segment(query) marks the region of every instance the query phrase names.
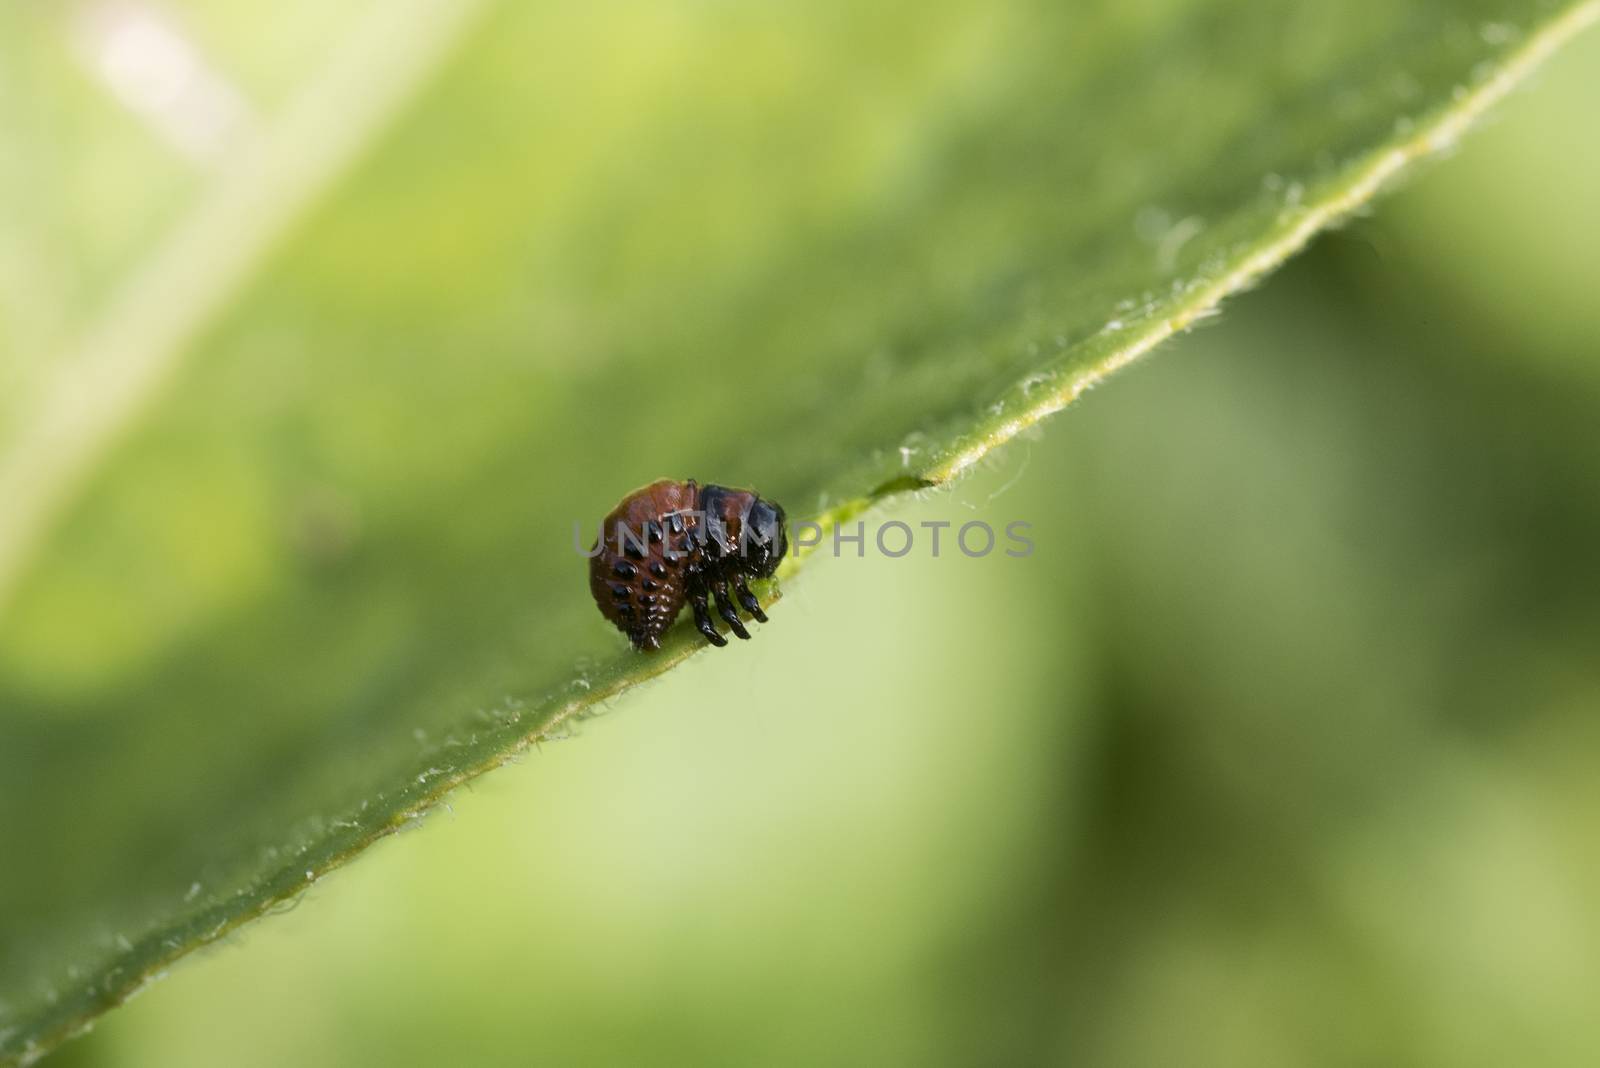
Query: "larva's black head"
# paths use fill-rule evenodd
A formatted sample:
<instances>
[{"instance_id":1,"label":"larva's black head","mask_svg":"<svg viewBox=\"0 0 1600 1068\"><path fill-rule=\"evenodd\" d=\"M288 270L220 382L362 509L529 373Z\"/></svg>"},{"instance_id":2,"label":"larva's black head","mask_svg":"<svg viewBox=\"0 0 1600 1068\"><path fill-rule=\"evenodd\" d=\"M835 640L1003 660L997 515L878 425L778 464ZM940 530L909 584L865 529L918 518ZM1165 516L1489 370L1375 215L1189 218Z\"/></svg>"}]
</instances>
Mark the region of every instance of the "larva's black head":
<instances>
[{"instance_id":1,"label":"larva's black head","mask_svg":"<svg viewBox=\"0 0 1600 1068\"><path fill-rule=\"evenodd\" d=\"M745 551L748 571L759 577L767 577L774 573L787 551L785 514L781 506L757 496L749 509L745 521L748 536Z\"/></svg>"}]
</instances>

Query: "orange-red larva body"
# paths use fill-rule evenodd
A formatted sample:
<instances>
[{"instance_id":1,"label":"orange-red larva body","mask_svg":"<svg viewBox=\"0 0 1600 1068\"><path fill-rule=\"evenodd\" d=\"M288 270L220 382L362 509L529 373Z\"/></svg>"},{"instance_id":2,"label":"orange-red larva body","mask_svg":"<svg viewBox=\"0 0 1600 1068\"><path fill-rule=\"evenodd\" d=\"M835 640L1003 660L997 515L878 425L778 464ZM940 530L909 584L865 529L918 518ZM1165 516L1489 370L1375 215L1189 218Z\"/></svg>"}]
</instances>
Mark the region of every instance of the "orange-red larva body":
<instances>
[{"instance_id":1,"label":"orange-red larva body","mask_svg":"<svg viewBox=\"0 0 1600 1068\"><path fill-rule=\"evenodd\" d=\"M696 625L707 641L719 646L727 643L711 621L708 598L714 598L718 613L740 639L749 637L732 600L761 622L767 619L747 585L748 578L770 576L786 551L783 510L754 493L692 481L658 480L629 494L605 517L590 565L590 589L601 612L640 649L653 651L686 602L694 609Z\"/></svg>"}]
</instances>

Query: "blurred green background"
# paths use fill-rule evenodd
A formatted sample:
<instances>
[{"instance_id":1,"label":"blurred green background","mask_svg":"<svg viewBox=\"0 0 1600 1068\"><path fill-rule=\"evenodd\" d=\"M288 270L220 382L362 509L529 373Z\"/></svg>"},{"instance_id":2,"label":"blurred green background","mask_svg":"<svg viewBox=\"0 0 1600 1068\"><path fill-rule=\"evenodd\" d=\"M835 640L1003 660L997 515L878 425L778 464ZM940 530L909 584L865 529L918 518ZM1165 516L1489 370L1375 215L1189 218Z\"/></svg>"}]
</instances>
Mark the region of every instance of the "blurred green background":
<instances>
[{"instance_id":1,"label":"blurred green background","mask_svg":"<svg viewBox=\"0 0 1600 1068\"><path fill-rule=\"evenodd\" d=\"M1600 42L1591 34L1557 59L1447 163L1336 234L1200 331L1168 345L954 487L868 519L1032 522L1033 557L821 559L793 584L753 642L690 662L469 790L268 920L196 956L46 1062L53 1065L680 1064L1600 1064L1600 496L1600 197ZM790 230L848 231L884 172L920 173L901 153L946 90L960 112L986 51L1019 25L990 26L980 4L951 4L920 39L891 10L872 26L808 22L818 50L856 42L839 98L858 99L878 54L899 57L849 141L777 205L750 195L735 158L636 175L615 161L648 138L652 114L629 111L673 65L674 19L662 14L629 87L586 87L581 47L545 76L619 102L613 112L537 115L640 216L570 217L552 191L584 189L591 176L527 158L528 233L595 256L575 263L506 228L497 203L512 132L451 141L450 110L523 73L527 58L502 48L447 79L416 133L389 143L339 211L309 218L248 309L205 341L249 358L200 364L197 387L158 412L101 519L178 513L193 501L239 526L175 522L172 543L121 545L122 527L79 519L61 552L88 555L85 584L38 597L0 644L8 728L32 745L97 747L99 784L30 782L34 751L1 752L8 919L92 909L117 871L151 898L213 844L185 823L207 798L224 830L271 821L274 798L356 796L412 734L375 729L418 707L447 724L482 696L453 688L465 661L483 693L517 692L523 655L555 649L562 668L601 639L544 621L502 555L519 521L462 509L544 462L584 516L619 487L594 480L637 442L603 441L600 456L484 456L507 427L556 419L582 388L549 382L551 350L578 364L624 336L620 367L650 366L637 324L664 315L662 344L689 350L702 324L665 317L684 296L737 306L751 261L777 274L823 253L765 244ZM8 353L49 353L189 202L215 143L204 122L156 137L111 109L61 107L104 129L33 123L10 91L0 104L15 150L0 161L13 206L0 251ZM301 4L270 33L226 3L175 4L257 108L290 110L320 42L351 33L354 16ZM744 33L726 59L751 91L705 121L742 129L776 106L773 138L832 144L801 121L828 108ZM74 802L83 843L106 837L131 789L172 823L159 834L39 853L28 801ZM308 646L293 682L315 696L277 720L272 676L234 694L264 619L277 650ZM92 22L3 76L81 96L102 92L70 53ZM94 579L128 572L126 552L172 562L172 588L143 589L118 612L88 612ZM659 243L649 221L720 173L700 245ZM739 382L706 381L686 434L756 430L765 413L731 411ZM132 751L98 719L104 691L175 729ZM448 442L386 436L410 390L450 413ZM237 430L280 464L262 472L244 452L187 457L197 437ZM198 757L202 778L161 795L137 761ZM43 359L0 364L0 432ZM769 476L794 482L861 443L819 433L817 450ZM444 224L416 216L427 180L451 186L467 209ZM20 874L65 858L80 866L74 901ZM768 360L810 353L812 322L778 322ZM393 358L394 382L326 357L340 346ZM638 276L664 279L625 307L584 304ZM299 626L313 612L353 624L334 646ZM374 476L362 513L335 491L343 477ZM425 644L408 646L418 604L443 610ZM599 48L606 20L577 14L564 30ZM749 482L769 472L753 449L743 470L689 473ZM42 174L71 174L70 197L33 197ZM439 354L489 352L464 381ZM308 737L332 756L326 766L294 763ZM1005 243L977 211L966 240ZM398 68L427 40L388 40ZM364 556L362 526L399 535ZM158 478L173 455L194 464L170 484ZM189 704L143 708L143 687ZM324 738L319 707L349 710ZM83 148L121 147L115 170Z\"/></svg>"},{"instance_id":2,"label":"blurred green background","mask_svg":"<svg viewBox=\"0 0 1600 1068\"><path fill-rule=\"evenodd\" d=\"M826 559L790 589L754 643L690 662L576 732L455 795L450 806L306 895L299 906L200 956L51 1060L60 1065L640 1064L1597 1064L1600 1051L1600 371L1598 144L1588 135L1600 98L1600 41L1588 37L1559 58L1451 161L1315 248L1208 328L1169 346L955 487L891 512L904 521L1031 520L1039 549L1031 559Z\"/></svg>"}]
</instances>

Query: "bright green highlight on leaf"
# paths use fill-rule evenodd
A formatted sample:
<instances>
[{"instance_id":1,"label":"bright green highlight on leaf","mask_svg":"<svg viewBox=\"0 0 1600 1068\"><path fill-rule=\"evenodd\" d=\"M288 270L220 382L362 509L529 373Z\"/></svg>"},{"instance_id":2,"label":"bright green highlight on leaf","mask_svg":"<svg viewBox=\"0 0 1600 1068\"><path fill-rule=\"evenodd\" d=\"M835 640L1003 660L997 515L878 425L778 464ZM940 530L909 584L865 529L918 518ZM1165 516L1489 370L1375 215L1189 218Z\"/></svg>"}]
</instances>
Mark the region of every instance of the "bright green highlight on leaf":
<instances>
[{"instance_id":1,"label":"bright green highlight on leaf","mask_svg":"<svg viewBox=\"0 0 1600 1068\"><path fill-rule=\"evenodd\" d=\"M0 13L0 118L11 146L0 180L11 204L0 234L0 488L0 859L0 1059L23 1059L54 1045L185 953L279 904L467 779L693 650L684 629L653 659L632 655L593 609L572 540L631 487L661 475L754 485L798 517L838 521L885 492L948 478L1250 283L1417 158L1440 148L1598 8L1505 0L1344 5L943 3L793 4L752 9L634 3L471 9L417 0L338 21L306 3L286 5L264 61L235 21L179 5L196 47L248 106L234 147L214 160L183 158L91 74L94 34L48 8ZM782 642L782 605L756 641Z\"/></svg>"}]
</instances>

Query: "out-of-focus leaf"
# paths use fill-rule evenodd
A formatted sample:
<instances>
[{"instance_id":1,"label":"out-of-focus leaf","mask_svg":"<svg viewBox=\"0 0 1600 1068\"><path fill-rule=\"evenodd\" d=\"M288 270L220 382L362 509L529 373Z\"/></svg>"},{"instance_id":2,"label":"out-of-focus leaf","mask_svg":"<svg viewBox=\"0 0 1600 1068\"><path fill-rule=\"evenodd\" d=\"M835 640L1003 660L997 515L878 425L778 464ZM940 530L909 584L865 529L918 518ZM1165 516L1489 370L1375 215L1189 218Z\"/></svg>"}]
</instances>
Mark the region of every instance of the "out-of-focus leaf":
<instances>
[{"instance_id":1,"label":"out-of-focus leaf","mask_svg":"<svg viewBox=\"0 0 1600 1068\"><path fill-rule=\"evenodd\" d=\"M7 91L0 114L20 148L0 175L15 204L0 239L0 296L11 398L0 411L0 859L0 1059L30 1059L122 1000L178 956L282 902L467 779L692 651L683 630L654 658L629 653L593 610L573 543L628 487L664 475L757 485L799 517L839 523L889 491L942 482L1247 285L1419 157L1440 148L1598 8L1517 0L1321 6L1192 0L1070 6L981 2L778 5L755 10L637 4L494 7L456 40L457 8L415 0L331 27L299 93L195 6L194 31L253 100L260 130L209 170L173 165L78 69L70 27L53 14L7 12L1 64L56 111L49 122ZM401 116L352 172L341 171L394 113ZM284 30L269 42L289 56L306 38ZM782 641L782 608L757 640Z\"/></svg>"}]
</instances>

